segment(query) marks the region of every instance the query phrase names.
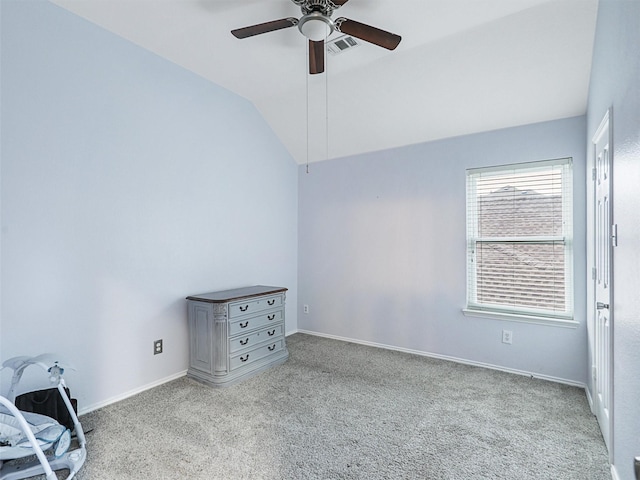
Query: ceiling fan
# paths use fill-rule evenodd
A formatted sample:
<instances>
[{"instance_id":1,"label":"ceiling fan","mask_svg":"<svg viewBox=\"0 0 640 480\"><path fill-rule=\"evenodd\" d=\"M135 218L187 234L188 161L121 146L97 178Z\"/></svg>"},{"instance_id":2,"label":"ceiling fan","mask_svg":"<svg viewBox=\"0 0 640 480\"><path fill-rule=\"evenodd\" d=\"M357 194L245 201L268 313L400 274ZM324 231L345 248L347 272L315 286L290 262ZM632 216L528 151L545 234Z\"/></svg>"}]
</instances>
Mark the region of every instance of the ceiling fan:
<instances>
[{"instance_id":1,"label":"ceiling fan","mask_svg":"<svg viewBox=\"0 0 640 480\"><path fill-rule=\"evenodd\" d=\"M231 31L235 37L241 39L265 33L295 26L297 25L300 31L309 41L309 74L315 74L324 73L324 43L326 38L335 31L350 35L367 42L380 46L389 50L394 50L401 41L401 36L358 22L342 17L334 19L330 18L334 11L348 2L350 0L290 0L295 4L300 7L303 15L300 19L290 17L236 29Z\"/></svg>"}]
</instances>

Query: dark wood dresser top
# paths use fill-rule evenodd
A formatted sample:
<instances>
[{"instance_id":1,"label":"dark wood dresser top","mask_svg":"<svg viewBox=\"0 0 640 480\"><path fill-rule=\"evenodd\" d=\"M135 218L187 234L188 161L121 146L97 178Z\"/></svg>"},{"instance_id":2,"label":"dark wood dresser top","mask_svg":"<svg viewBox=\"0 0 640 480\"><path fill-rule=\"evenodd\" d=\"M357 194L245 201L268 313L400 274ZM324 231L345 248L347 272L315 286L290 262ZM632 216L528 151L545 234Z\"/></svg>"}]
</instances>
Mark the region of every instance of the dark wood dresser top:
<instances>
[{"instance_id":1,"label":"dark wood dresser top","mask_svg":"<svg viewBox=\"0 0 640 480\"><path fill-rule=\"evenodd\" d=\"M273 294L287 291L287 288L281 287L257 285L258 286L253 286L227 290L194 295L186 297L187 300L191 300L212 303L224 303L235 300L262 295Z\"/></svg>"}]
</instances>

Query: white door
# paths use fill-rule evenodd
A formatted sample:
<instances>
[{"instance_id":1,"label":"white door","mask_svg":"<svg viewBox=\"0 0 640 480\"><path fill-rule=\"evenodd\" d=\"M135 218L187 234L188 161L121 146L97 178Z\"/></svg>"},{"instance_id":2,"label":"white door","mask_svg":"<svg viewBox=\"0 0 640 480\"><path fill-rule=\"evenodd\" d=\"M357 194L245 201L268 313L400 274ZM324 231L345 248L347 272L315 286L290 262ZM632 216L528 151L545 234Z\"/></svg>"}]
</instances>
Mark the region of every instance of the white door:
<instances>
[{"instance_id":1,"label":"white door","mask_svg":"<svg viewBox=\"0 0 640 480\"><path fill-rule=\"evenodd\" d=\"M612 374L612 316L612 248L615 241L615 228L612 224L611 183L610 120L608 111L593 139L595 170L594 174L595 190L595 243L594 247L595 259L595 290L594 359L594 377L595 411L607 448L610 449L612 407L611 400Z\"/></svg>"}]
</instances>

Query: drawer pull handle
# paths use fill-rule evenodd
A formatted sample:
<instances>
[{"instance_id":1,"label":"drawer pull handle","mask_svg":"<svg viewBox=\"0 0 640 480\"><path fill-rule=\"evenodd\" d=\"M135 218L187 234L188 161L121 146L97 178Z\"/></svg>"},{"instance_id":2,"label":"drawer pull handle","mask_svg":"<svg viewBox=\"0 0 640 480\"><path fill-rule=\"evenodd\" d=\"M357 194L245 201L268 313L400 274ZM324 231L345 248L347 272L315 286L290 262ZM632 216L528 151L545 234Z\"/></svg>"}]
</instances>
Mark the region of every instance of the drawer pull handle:
<instances>
[{"instance_id":1,"label":"drawer pull handle","mask_svg":"<svg viewBox=\"0 0 640 480\"><path fill-rule=\"evenodd\" d=\"M249 342L249 338L244 339L246 340L240 340L240 345L245 345Z\"/></svg>"},{"instance_id":2,"label":"drawer pull handle","mask_svg":"<svg viewBox=\"0 0 640 480\"><path fill-rule=\"evenodd\" d=\"M271 299L273 300L268 300L267 302L269 306L270 306L274 305L275 301L275 299Z\"/></svg>"},{"instance_id":3,"label":"drawer pull handle","mask_svg":"<svg viewBox=\"0 0 640 480\"><path fill-rule=\"evenodd\" d=\"M249 322L250 321L247 321L243 323L238 324L240 325L240 328L246 328L248 326Z\"/></svg>"},{"instance_id":4,"label":"drawer pull handle","mask_svg":"<svg viewBox=\"0 0 640 480\"><path fill-rule=\"evenodd\" d=\"M273 336L275 334L276 330L274 328L274 330L267 332L269 336Z\"/></svg>"},{"instance_id":5,"label":"drawer pull handle","mask_svg":"<svg viewBox=\"0 0 640 480\"><path fill-rule=\"evenodd\" d=\"M241 312L246 312L248 309L249 305L245 305L244 307L240 306L239 308Z\"/></svg>"},{"instance_id":6,"label":"drawer pull handle","mask_svg":"<svg viewBox=\"0 0 640 480\"><path fill-rule=\"evenodd\" d=\"M269 352L270 351L272 351L276 348L276 344L273 345L268 347Z\"/></svg>"},{"instance_id":7,"label":"drawer pull handle","mask_svg":"<svg viewBox=\"0 0 640 480\"><path fill-rule=\"evenodd\" d=\"M267 317L270 322L272 320L275 319L275 314L271 314L273 315L270 315Z\"/></svg>"},{"instance_id":8,"label":"drawer pull handle","mask_svg":"<svg viewBox=\"0 0 640 480\"><path fill-rule=\"evenodd\" d=\"M246 362L249 358L249 354L247 354L243 357L241 356L240 358L241 362Z\"/></svg>"}]
</instances>

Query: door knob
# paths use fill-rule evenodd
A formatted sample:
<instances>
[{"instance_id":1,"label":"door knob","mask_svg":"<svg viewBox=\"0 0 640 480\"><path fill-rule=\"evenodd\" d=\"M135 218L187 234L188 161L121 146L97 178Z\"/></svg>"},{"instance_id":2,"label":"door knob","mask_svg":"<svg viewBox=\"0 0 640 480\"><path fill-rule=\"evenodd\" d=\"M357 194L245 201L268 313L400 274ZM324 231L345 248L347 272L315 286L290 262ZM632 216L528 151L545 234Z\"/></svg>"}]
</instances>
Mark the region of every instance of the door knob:
<instances>
[{"instance_id":1,"label":"door knob","mask_svg":"<svg viewBox=\"0 0 640 480\"><path fill-rule=\"evenodd\" d=\"M636 480L640 480L640 456L634 458L634 468Z\"/></svg>"},{"instance_id":2,"label":"door knob","mask_svg":"<svg viewBox=\"0 0 640 480\"><path fill-rule=\"evenodd\" d=\"M596 308L599 310L604 309L609 309L609 304L606 304L601 302L597 302L596 304Z\"/></svg>"}]
</instances>

